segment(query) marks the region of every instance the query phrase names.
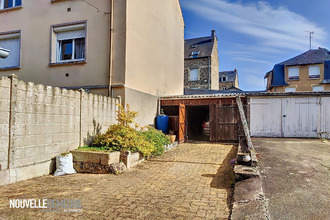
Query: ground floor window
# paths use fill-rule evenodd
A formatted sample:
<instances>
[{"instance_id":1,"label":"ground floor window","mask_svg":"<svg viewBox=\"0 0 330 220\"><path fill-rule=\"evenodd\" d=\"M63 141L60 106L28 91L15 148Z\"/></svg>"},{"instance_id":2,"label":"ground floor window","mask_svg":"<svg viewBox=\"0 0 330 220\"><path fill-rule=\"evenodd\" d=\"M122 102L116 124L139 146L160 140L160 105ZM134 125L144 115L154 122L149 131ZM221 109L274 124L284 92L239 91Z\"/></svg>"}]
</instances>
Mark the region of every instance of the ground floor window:
<instances>
[{"instance_id":1,"label":"ground floor window","mask_svg":"<svg viewBox=\"0 0 330 220\"><path fill-rule=\"evenodd\" d=\"M295 92L296 90L296 88L294 87L286 87L285 90L285 92Z\"/></svg>"},{"instance_id":2,"label":"ground floor window","mask_svg":"<svg viewBox=\"0 0 330 220\"><path fill-rule=\"evenodd\" d=\"M313 91L316 92L320 91L324 91L324 86L316 85L317 86L313 86Z\"/></svg>"},{"instance_id":3,"label":"ground floor window","mask_svg":"<svg viewBox=\"0 0 330 220\"><path fill-rule=\"evenodd\" d=\"M0 59L0 69L9 68L16 68L20 66L20 33L19 31L17 32L13 32L0 34L0 47L9 50L9 55L8 57L4 59Z\"/></svg>"}]
</instances>

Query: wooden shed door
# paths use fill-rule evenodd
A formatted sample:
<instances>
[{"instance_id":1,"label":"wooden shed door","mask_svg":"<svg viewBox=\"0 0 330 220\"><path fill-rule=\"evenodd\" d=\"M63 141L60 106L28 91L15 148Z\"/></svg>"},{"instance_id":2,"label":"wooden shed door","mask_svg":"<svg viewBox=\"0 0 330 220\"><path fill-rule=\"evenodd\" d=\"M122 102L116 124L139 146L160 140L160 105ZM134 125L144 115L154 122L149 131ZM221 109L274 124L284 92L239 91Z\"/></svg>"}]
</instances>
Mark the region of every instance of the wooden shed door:
<instances>
[{"instance_id":1,"label":"wooden shed door","mask_svg":"<svg viewBox=\"0 0 330 220\"><path fill-rule=\"evenodd\" d=\"M238 141L238 124L239 120L238 109L236 104L225 104L221 105L217 104L212 106L211 107L211 132L210 141L223 141L234 142Z\"/></svg>"},{"instance_id":2,"label":"wooden shed door","mask_svg":"<svg viewBox=\"0 0 330 220\"><path fill-rule=\"evenodd\" d=\"M179 143L183 143L185 140L185 135L186 127L185 129L186 114L186 110L185 105L181 104L179 104L179 135L178 139Z\"/></svg>"}]
</instances>

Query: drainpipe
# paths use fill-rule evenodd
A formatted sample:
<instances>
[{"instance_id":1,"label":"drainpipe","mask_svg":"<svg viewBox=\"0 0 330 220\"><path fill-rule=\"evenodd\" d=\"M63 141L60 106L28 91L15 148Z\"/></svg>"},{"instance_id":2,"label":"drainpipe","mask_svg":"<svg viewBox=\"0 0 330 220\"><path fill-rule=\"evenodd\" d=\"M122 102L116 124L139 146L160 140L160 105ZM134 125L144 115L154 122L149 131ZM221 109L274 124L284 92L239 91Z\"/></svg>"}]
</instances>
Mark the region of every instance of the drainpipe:
<instances>
[{"instance_id":1,"label":"drainpipe","mask_svg":"<svg viewBox=\"0 0 330 220\"><path fill-rule=\"evenodd\" d=\"M210 89L210 82L211 78L210 73L210 57L208 57L208 89Z\"/></svg>"},{"instance_id":2,"label":"drainpipe","mask_svg":"<svg viewBox=\"0 0 330 220\"><path fill-rule=\"evenodd\" d=\"M113 97L112 84L112 59L113 43L112 39L113 31L113 18L114 0L111 0L110 5L109 22L109 84L108 93L108 97Z\"/></svg>"}]
</instances>

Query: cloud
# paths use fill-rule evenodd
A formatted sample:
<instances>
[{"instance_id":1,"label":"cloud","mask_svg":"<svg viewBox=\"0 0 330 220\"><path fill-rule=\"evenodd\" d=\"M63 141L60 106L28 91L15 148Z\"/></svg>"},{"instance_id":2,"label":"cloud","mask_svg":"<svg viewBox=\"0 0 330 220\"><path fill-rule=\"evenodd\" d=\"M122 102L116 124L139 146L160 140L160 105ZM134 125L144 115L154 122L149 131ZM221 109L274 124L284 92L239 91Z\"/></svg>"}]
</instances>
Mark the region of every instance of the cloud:
<instances>
[{"instance_id":1,"label":"cloud","mask_svg":"<svg viewBox=\"0 0 330 220\"><path fill-rule=\"evenodd\" d=\"M314 31L315 35L313 37L313 45L322 45L326 38L326 32L320 27L300 14L291 11L285 7L279 7L275 8L265 1L261 1L254 3L244 4L240 2L232 3L225 0L183 0L182 4L185 9L190 10L210 21L216 22L238 33L246 35L254 38L260 47L266 47L275 50L280 50L287 49L299 51L305 51L308 44L308 34L304 30L309 30Z\"/></svg>"},{"instance_id":2,"label":"cloud","mask_svg":"<svg viewBox=\"0 0 330 220\"><path fill-rule=\"evenodd\" d=\"M250 62L255 63L269 64L273 64L269 61L262 60L255 58L249 57L237 56L239 57L235 57L232 59L244 62L252 63Z\"/></svg>"}]
</instances>

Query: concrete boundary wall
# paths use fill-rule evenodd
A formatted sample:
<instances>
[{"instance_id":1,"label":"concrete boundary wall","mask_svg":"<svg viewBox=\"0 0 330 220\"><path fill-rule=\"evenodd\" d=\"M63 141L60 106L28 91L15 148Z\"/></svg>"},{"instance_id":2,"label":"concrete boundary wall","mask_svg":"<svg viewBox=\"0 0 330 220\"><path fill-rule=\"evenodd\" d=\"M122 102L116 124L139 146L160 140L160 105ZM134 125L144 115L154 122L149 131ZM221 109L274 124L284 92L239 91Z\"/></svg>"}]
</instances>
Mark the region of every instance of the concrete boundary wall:
<instances>
[{"instance_id":1,"label":"concrete boundary wall","mask_svg":"<svg viewBox=\"0 0 330 220\"><path fill-rule=\"evenodd\" d=\"M49 174L54 169L52 159L57 155L84 145L88 138L96 132L96 126L103 133L110 125L115 123L115 120L118 100L98 95L88 94L82 90L77 91L62 89L18 80L17 76L13 75L11 77L0 77L0 185L3 185L35 177Z\"/></svg>"}]
</instances>

